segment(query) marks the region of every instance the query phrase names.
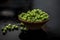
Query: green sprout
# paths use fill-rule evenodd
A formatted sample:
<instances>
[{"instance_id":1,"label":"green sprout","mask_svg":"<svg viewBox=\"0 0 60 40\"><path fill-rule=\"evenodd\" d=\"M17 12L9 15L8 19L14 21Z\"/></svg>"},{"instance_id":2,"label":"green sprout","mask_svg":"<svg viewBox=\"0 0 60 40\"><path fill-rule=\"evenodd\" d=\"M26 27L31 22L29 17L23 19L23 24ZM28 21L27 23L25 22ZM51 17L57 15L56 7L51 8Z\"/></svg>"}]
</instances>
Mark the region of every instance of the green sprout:
<instances>
[{"instance_id":1,"label":"green sprout","mask_svg":"<svg viewBox=\"0 0 60 40\"><path fill-rule=\"evenodd\" d=\"M45 12L39 9L34 9L30 11L26 11L28 12L23 14L22 12L19 16L22 16L18 18L20 18L26 21L31 22L35 22L40 21L40 22L44 21L45 18L47 20L49 17L49 15Z\"/></svg>"}]
</instances>

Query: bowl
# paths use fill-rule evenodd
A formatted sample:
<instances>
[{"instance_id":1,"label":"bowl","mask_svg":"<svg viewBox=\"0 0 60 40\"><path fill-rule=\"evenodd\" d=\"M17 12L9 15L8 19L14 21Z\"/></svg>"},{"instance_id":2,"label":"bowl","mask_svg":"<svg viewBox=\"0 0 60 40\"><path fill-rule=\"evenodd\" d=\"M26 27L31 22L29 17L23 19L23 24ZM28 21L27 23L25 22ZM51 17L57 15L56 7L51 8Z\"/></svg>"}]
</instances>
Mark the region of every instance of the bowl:
<instances>
[{"instance_id":1,"label":"bowl","mask_svg":"<svg viewBox=\"0 0 60 40\"><path fill-rule=\"evenodd\" d=\"M41 22L30 22L20 19L22 18L17 18L21 21L20 22L24 23L24 24L28 29L33 30L40 29L45 23L49 21L49 19L45 20Z\"/></svg>"}]
</instances>

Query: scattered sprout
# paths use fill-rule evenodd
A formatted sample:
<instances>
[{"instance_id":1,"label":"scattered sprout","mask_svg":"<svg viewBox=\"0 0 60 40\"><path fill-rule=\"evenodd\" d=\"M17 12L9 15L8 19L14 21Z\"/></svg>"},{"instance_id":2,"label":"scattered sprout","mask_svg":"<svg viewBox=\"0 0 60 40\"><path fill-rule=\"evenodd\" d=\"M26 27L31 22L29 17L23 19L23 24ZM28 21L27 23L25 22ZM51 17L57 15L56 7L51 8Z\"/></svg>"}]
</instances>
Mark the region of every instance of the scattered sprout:
<instances>
[{"instance_id":1,"label":"scattered sprout","mask_svg":"<svg viewBox=\"0 0 60 40\"><path fill-rule=\"evenodd\" d=\"M19 28L22 30L25 28L21 27Z\"/></svg>"}]
</instances>

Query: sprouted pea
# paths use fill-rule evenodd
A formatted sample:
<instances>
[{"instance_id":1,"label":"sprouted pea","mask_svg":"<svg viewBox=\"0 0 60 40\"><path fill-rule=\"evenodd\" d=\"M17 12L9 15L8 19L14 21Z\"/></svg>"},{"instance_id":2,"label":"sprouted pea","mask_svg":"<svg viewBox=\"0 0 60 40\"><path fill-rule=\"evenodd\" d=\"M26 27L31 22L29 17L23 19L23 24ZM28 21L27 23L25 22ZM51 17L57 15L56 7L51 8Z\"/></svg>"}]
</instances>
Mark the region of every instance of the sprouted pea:
<instances>
[{"instance_id":1,"label":"sprouted pea","mask_svg":"<svg viewBox=\"0 0 60 40\"><path fill-rule=\"evenodd\" d=\"M1 32L6 33L6 31L4 30Z\"/></svg>"},{"instance_id":2,"label":"sprouted pea","mask_svg":"<svg viewBox=\"0 0 60 40\"><path fill-rule=\"evenodd\" d=\"M7 30L9 27L10 26L6 26Z\"/></svg>"},{"instance_id":3,"label":"sprouted pea","mask_svg":"<svg viewBox=\"0 0 60 40\"><path fill-rule=\"evenodd\" d=\"M20 27L21 30L25 29L23 28L25 27Z\"/></svg>"},{"instance_id":4,"label":"sprouted pea","mask_svg":"<svg viewBox=\"0 0 60 40\"><path fill-rule=\"evenodd\" d=\"M15 28L18 28L18 26L15 26Z\"/></svg>"},{"instance_id":5,"label":"sprouted pea","mask_svg":"<svg viewBox=\"0 0 60 40\"><path fill-rule=\"evenodd\" d=\"M24 26L24 30L27 30L26 26L25 28Z\"/></svg>"}]
</instances>

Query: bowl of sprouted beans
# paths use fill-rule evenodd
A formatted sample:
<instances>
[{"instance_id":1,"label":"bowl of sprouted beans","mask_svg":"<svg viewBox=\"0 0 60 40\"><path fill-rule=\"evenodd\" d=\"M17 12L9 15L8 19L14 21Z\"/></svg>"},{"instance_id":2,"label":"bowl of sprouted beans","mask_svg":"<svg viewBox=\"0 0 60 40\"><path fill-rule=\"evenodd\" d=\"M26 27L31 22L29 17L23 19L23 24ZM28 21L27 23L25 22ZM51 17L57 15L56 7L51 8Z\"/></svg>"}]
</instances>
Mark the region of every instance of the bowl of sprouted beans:
<instances>
[{"instance_id":1,"label":"bowl of sprouted beans","mask_svg":"<svg viewBox=\"0 0 60 40\"><path fill-rule=\"evenodd\" d=\"M23 23L24 23L25 26L30 29L39 29L49 20L49 16L48 13L44 12L43 10L37 9L32 9L34 10L30 10L25 13L26 12L22 12L22 13L18 15L18 19Z\"/></svg>"}]
</instances>

